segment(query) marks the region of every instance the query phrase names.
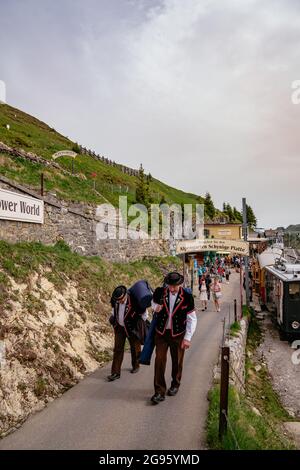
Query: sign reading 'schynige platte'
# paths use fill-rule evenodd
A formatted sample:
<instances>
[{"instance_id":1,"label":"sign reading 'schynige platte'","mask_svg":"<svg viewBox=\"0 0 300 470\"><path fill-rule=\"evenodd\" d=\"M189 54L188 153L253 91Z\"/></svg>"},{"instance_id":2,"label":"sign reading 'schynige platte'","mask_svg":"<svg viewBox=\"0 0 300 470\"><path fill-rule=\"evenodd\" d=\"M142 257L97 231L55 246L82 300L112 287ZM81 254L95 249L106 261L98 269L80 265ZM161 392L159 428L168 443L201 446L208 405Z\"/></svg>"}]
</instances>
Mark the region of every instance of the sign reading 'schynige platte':
<instances>
[{"instance_id":1,"label":"sign reading 'schynige platte'","mask_svg":"<svg viewBox=\"0 0 300 470\"><path fill-rule=\"evenodd\" d=\"M17 193L11 192L0 188L0 219L34 223L43 224L44 220L44 201L37 199Z\"/></svg>"},{"instance_id":2,"label":"sign reading 'schynige platte'","mask_svg":"<svg viewBox=\"0 0 300 470\"><path fill-rule=\"evenodd\" d=\"M213 251L228 252L238 254L242 256L249 256L249 243L244 241L235 240L217 239L205 239L203 240L197 239L193 240L181 240L177 242L176 247L176 252L177 254L208 251Z\"/></svg>"}]
</instances>

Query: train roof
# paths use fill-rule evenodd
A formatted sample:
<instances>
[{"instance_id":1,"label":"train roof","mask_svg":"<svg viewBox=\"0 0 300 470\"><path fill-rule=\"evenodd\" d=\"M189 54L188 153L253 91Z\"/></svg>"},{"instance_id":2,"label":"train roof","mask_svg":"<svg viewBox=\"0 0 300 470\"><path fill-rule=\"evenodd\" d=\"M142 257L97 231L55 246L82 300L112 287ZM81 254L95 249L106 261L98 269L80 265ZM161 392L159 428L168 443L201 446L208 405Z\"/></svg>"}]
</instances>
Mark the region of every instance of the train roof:
<instances>
[{"instance_id":1,"label":"train roof","mask_svg":"<svg viewBox=\"0 0 300 470\"><path fill-rule=\"evenodd\" d=\"M285 282L300 282L300 264L294 264L282 263L282 264L271 266L266 266L266 268L264 268L278 278Z\"/></svg>"},{"instance_id":2,"label":"train roof","mask_svg":"<svg viewBox=\"0 0 300 470\"><path fill-rule=\"evenodd\" d=\"M283 253L283 249L276 247L271 247L269 248L268 248L260 254L257 255L258 262L261 269L265 268L267 266L274 265L276 260L276 259L281 257Z\"/></svg>"}]
</instances>

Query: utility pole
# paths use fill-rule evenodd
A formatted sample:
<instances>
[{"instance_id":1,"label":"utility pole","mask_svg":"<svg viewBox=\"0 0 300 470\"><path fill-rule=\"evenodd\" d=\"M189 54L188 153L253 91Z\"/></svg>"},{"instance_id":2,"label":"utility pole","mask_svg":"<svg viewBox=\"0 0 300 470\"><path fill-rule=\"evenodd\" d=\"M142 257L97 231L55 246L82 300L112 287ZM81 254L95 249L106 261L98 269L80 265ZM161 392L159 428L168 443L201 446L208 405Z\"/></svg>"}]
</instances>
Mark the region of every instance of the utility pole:
<instances>
[{"instance_id":1,"label":"utility pole","mask_svg":"<svg viewBox=\"0 0 300 470\"><path fill-rule=\"evenodd\" d=\"M41 173L40 178L40 191L42 198L44 195L44 173Z\"/></svg>"},{"instance_id":2,"label":"utility pole","mask_svg":"<svg viewBox=\"0 0 300 470\"><path fill-rule=\"evenodd\" d=\"M246 304L248 308L250 303L249 280L249 257L245 255L244 259L245 269L245 276ZM247 243L248 235L247 212L246 197L242 199L242 203L243 211L242 209L243 215L243 231L244 241L246 241Z\"/></svg>"},{"instance_id":3,"label":"utility pole","mask_svg":"<svg viewBox=\"0 0 300 470\"><path fill-rule=\"evenodd\" d=\"M234 299L234 321L237 322L237 301L238 300Z\"/></svg>"},{"instance_id":4,"label":"utility pole","mask_svg":"<svg viewBox=\"0 0 300 470\"><path fill-rule=\"evenodd\" d=\"M220 400L219 423L219 440L222 441L222 439L227 430L228 401L229 385L229 372L230 348L223 346L221 350L221 373L220 396Z\"/></svg>"}]
</instances>

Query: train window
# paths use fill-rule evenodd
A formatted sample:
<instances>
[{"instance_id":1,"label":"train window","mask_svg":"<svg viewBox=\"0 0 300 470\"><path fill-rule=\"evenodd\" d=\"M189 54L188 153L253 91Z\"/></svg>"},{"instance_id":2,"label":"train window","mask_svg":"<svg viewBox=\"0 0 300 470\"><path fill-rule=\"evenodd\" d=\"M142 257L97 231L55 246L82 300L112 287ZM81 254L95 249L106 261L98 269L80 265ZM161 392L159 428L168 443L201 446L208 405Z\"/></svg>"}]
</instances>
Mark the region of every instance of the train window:
<instances>
[{"instance_id":1,"label":"train window","mask_svg":"<svg viewBox=\"0 0 300 470\"><path fill-rule=\"evenodd\" d=\"M300 283L289 283L289 298L292 300L300 300Z\"/></svg>"}]
</instances>

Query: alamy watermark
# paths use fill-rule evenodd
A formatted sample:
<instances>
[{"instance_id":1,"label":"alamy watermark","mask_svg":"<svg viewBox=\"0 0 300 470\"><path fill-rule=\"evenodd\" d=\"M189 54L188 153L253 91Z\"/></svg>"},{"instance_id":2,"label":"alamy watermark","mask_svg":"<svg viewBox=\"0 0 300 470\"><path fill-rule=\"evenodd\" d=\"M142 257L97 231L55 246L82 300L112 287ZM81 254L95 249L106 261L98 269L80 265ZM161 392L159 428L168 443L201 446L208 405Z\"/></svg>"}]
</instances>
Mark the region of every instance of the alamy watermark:
<instances>
[{"instance_id":1,"label":"alamy watermark","mask_svg":"<svg viewBox=\"0 0 300 470\"><path fill-rule=\"evenodd\" d=\"M4 81L0 80L0 104L5 104L6 102L6 85Z\"/></svg>"},{"instance_id":2,"label":"alamy watermark","mask_svg":"<svg viewBox=\"0 0 300 470\"><path fill-rule=\"evenodd\" d=\"M117 208L110 204L103 204L97 207L96 214L99 221L97 224L96 231L97 240L114 239L149 239L156 240L160 239L165 240L196 239L204 239L204 204L152 204L148 207L142 204L134 204L128 205L127 196L119 196L119 207Z\"/></svg>"}]
</instances>

